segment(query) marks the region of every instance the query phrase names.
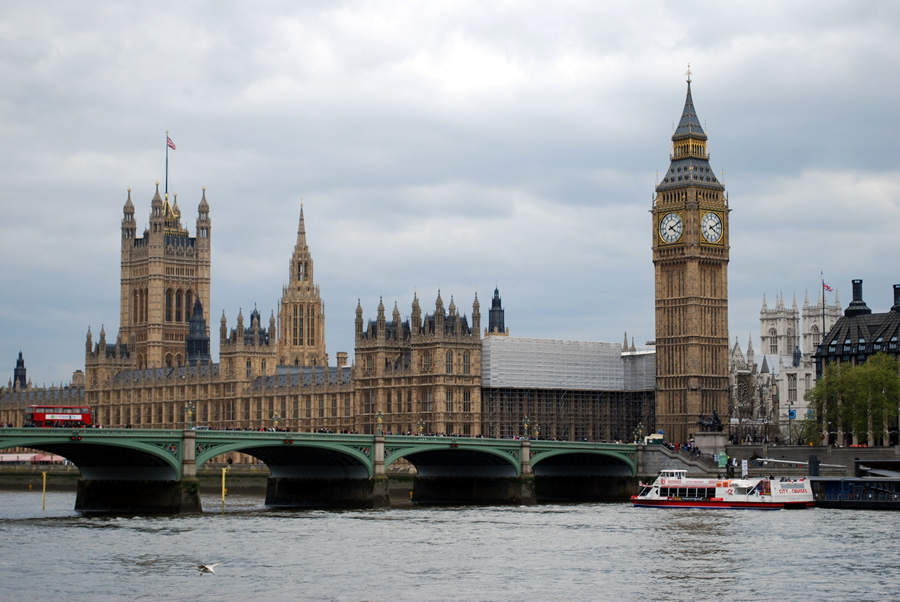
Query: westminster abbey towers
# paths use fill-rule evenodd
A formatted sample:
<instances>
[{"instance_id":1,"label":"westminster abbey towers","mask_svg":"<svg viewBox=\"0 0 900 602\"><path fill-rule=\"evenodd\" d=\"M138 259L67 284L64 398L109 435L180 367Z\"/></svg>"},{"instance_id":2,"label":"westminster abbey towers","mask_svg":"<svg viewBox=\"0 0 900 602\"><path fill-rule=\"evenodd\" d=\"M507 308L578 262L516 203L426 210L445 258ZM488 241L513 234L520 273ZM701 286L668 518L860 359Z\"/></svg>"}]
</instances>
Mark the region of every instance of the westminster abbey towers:
<instances>
[{"instance_id":1,"label":"westminster abbey towers","mask_svg":"<svg viewBox=\"0 0 900 602\"><path fill-rule=\"evenodd\" d=\"M729 352L727 286L727 267L729 260L728 202L724 187L716 178L709 164L707 139L694 109L688 72L686 101L680 121L673 135L669 169L657 186L652 208L653 243L652 250L655 274L656 386L656 425L670 442L684 441L698 428L698 419L716 412L727 425L729 401L728 356Z\"/></svg>"}]
</instances>

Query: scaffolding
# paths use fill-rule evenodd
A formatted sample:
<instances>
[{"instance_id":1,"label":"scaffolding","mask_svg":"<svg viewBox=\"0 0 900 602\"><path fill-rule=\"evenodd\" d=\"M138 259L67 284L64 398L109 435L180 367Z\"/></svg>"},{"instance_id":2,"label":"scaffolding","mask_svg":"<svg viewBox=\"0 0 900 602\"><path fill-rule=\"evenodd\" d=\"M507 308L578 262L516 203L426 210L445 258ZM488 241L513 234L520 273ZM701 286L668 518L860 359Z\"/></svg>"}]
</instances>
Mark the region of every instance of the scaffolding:
<instances>
[{"instance_id":1,"label":"scaffolding","mask_svg":"<svg viewBox=\"0 0 900 602\"><path fill-rule=\"evenodd\" d=\"M621 344L504 337L486 337L482 347L482 433L488 437L527 437L547 439L603 441L629 441L650 433L655 423L655 353L651 350L623 352Z\"/></svg>"}]
</instances>

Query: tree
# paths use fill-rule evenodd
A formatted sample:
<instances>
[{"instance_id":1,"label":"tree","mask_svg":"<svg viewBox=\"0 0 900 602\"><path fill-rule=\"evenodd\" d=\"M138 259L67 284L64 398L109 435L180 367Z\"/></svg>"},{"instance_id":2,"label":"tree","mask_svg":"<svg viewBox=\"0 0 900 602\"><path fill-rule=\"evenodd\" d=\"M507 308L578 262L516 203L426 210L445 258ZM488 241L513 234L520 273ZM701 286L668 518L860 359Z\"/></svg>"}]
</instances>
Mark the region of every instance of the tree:
<instances>
[{"instance_id":1,"label":"tree","mask_svg":"<svg viewBox=\"0 0 900 602\"><path fill-rule=\"evenodd\" d=\"M876 445L879 440L886 446L889 442L889 425L897 423L900 394L900 373L898 369L898 358L884 353L878 353L869 357L865 363L855 366L847 362L827 364L823 375L805 397L812 403L813 415L804 426L803 436L813 441L816 429L825 434L828 442L832 441L831 434L838 432L837 444L847 444L846 434L852 435L851 443L858 444Z\"/></svg>"}]
</instances>

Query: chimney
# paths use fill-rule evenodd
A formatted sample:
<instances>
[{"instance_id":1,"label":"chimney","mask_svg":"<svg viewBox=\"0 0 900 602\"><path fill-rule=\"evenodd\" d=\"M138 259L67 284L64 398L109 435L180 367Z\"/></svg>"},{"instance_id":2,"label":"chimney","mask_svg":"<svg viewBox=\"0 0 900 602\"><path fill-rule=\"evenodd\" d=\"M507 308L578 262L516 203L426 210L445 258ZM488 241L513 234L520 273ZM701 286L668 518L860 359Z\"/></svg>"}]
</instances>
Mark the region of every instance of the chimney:
<instances>
[{"instance_id":1,"label":"chimney","mask_svg":"<svg viewBox=\"0 0 900 602\"><path fill-rule=\"evenodd\" d=\"M891 311L900 312L900 284L893 284L894 294L894 304Z\"/></svg>"},{"instance_id":2,"label":"chimney","mask_svg":"<svg viewBox=\"0 0 900 602\"><path fill-rule=\"evenodd\" d=\"M845 311L845 316L848 317L871 314L871 309L867 306L862 297L862 279L856 279L852 281L853 299L848 307Z\"/></svg>"}]
</instances>

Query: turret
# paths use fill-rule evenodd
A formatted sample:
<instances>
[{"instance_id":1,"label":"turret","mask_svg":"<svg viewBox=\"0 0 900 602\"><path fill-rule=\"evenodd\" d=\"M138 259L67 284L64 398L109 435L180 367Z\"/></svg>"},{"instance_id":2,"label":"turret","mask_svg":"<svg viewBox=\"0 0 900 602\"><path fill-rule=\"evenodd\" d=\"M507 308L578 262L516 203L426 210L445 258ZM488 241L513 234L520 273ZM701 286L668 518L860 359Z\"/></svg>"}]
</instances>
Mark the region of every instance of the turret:
<instances>
[{"instance_id":1,"label":"turret","mask_svg":"<svg viewBox=\"0 0 900 602\"><path fill-rule=\"evenodd\" d=\"M358 298L358 304L356 309L355 330L356 338L357 340L361 338L363 333L363 310L361 306L361 302Z\"/></svg>"}]
</instances>

